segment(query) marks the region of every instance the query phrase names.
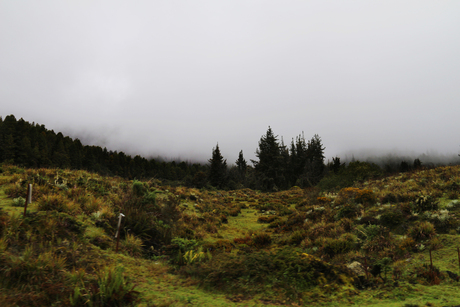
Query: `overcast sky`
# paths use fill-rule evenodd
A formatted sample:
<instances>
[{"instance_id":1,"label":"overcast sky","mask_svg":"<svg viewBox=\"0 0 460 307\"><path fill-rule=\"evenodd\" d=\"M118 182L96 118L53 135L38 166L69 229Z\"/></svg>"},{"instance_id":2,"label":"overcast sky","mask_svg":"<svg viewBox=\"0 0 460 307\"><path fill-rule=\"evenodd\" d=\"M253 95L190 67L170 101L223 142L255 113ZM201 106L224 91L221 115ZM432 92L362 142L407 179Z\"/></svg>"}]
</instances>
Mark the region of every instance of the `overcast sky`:
<instances>
[{"instance_id":1,"label":"overcast sky","mask_svg":"<svg viewBox=\"0 0 460 307\"><path fill-rule=\"evenodd\" d=\"M253 159L260 138L270 126L287 144L303 131L308 140L316 133L322 138L327 158L349 152L370 149L380 152L402 151L420 154L435 150L443 155L460 153L460 1L190 1L16 1L0 0L0 117L12 114L90 143L133 154L174 158L208 160L217 143L230 164L236 160L241 149L247 159Z\"/></svg>"}]
</instances>

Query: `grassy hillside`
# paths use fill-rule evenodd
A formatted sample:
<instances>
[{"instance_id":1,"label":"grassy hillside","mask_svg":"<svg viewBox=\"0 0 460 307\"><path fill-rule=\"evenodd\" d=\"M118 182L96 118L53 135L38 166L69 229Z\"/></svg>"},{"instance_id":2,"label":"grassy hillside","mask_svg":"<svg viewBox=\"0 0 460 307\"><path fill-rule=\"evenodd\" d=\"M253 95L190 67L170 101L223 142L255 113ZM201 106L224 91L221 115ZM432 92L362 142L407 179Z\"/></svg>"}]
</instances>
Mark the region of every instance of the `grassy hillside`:
<instances>
[{"instance_id":1,"label":"grassy hillside","mask_svg":"<svg viewBox=\"0 0 460 307\"><path fill-rule=\"evenodd\" d=\"M460 229L460 167L443 167L358 183L336 192L297 188L275 193L263 193L247 189L231 191L214 191L164 186L158 181L141 182L102 176L88 172L57 169L25 169L3 164L0 175L0 299L4 306L195 306L264 306L268 305L315 306L341 306L354 304L376 306L449 306L460 304L458 247L460 243L457 233ZM119 251L115 253L116 245L115 234L119 213L124 213ZM33 201L24 217L24 201L29 183L33 184ZM430 268L430 250L433 264Z\"/></svg>"}]
</instances>

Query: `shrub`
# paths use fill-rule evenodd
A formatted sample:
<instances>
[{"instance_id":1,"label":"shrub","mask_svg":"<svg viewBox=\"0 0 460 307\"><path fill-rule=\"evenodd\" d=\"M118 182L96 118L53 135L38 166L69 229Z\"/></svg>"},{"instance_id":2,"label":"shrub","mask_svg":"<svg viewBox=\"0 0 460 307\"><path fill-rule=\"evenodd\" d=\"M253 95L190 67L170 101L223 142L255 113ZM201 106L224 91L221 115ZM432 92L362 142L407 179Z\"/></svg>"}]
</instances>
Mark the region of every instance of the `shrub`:
<instances>
[{"instance_id":1,"label":"shrub","mask_svg":"<svg viewBox=\"0 0 460 307\"><path fill-rule=\"evenodd\" d=\"M23 197L19 197L14 199L13 200L13 206L18 207L24 207L26 201Z\"/></svg>"},{"instance_id":2,"label":"shrub","mask_svg":"<svg viewBox=\"0 0 460 307\"><path fill-rule=\"evenodd\" d=\"M336 204L339 204L354 203L356 196L359 193L360 189L358 188L348 187L340 190L335 201Z\"/></svg>"},{"instance_id":3,"label":"shrub","mask_svg":"<svg viewBox=\"0 0 460 307\"><path fill-rule=\"evenodd\" d=\"M429 264L423 264L422 266L415 269L415 273L418 280L421 281L426 284L437 285L439 285L442 278L442 275L438 267L433 266L432 269Z\"/></svg>"},{"instance_id":4,"label":"shrub","mask_svg":"<svg viewBox=\"0 0 460 307\"><path fill-rule=\"evenodd\" d=\"M130 256L138 257L142 255L143 247L143 243L141 239L131 234L127 234L127 235L121 244L123 250L127 252Z\"/></svg>"},{"instance_id":5,"label":"shrub","mask_svg":"<svg viewBox=\"0 0 460 307\"><path fill-rule=\"evenodd\" d=\"M374 205L376 202L376 197L375 193L371 190L365 189L361 190L359 190L355 195L355 201L356 203L360 203L364 205Z\"/></svg>"},{"instance_id":6,"label":"shrub","mask_svg":"<svg viewBox=\"0 0 460 307\"><path fill-rule=\"evenodd\" d=\"M338 204L344 204L349 203L356 204L371 205L375 204L376 200L376 195L372 190L355 188L351 187L347 187L340 190L337 196L335 203Z\"/></svg>"},{"instance_id":7,"label":"shrub","mask_svg":"<svg viewBox=\"0 0 460 307\"><path fill-rule=\"evenodd\" d=\"M348 233L343 235L338 238L326 238L323 240L319 240L320 244L319 251L327 255L331 258L339 254L344 254L355 249L356 243L357 238L353 235Z\"/></svg>"},{"instance_id":8,"label":"shrub","mask_svg":"<svg viewBox=\"0 0 460 307\"><path fill-rule=\"evenodd\" d=\"M279 217L275 216L271 215L273 216L260 216L257 221L260 223L270 223L274 221Z\"/></svg>"},{"instance_id":9,"label":"shrub","mask_svg":"<svg viewBox=\"0 0 460 307\"><path fill-rule=\"evenodd\" d=\"M420 221L422 222L418 222L414 225L409 228L407 233L409 237L410 237L417 241L429 239L435 236L436 235L436 231L434 226L432 223L425 221Z\"/></svg>"},{"instance_id":10,"label":"shrub","mask_svg":"<svg viewBox=\"0 0 460 307\"><path fill-rule=\"evenodd\" d=\"M343 218L356 218L356 217L358 213L358 208L356 205L352 204L345 204L340 208L335 217L336 220L339 220Z\"/></svg>"},{"instance_id":11,"label":"shrub","mask_svg":"<svg viewBox=\"0 0 460 307\"><path fill-rule=\"evenodd\" d=\"M307 235L305 231L303 230L299 230L292 232L288 239L288 244L293 245L299 245L304 239Z\"/></svg>"},{"instance_id":12,"label":"shrub","mask_svg":"<svg viewBox=\"0 0 460 307\"><path fill-rule=\"evenodd\" d=\"M413 204L413 210L416 212L420 213L426 211L437 210L438 208L438 202L431 196L421 196L417 198Z\"/></svg>"},{"instance_id":13,"label":"shrub","mask_svg":"<svg viewBox=\"0 0 460 307\"><path fill-rule=\"evenodd\" d=\"M381 214L380 219L381 226L382 225L388 227L394 227L400 225L404 220L404 216L402 212L400 210L396 209L390 209Z\"/></svg>"},{"instance_id":14,"label":"shrub","mask_svg":"<svg viewBox=\"0 0 460 307\"><path fill-rule=\"evenodd\" d=\"M132 190L134 195L139 197L144 195L147 191L147 188L143 185L145 184L139 181L135 180L133 181Z\"/></svg>"},{"instance_id":15,"label":"shrub","mask_svg":"<svg viewBox=\"0 0 460 307\"><path fill-rule=\"evenodd\" d=\"M403 253L411 252L415 252L417 249L416 242L413 238L409 237L405 237L400 243L398 247L399 247L399 250Z\"/></svg>"},{"instance_id":16,"label":"shrub","mask_svg":"<svg viewBox=\"0 0 460 307\"><path fill-rule=\"evenodd\" d=\"M38 211L54 211L67 213L75 215L81 212L81 209L79 204L72 201L60 194L52 194L48 195L45 195L38 199L37 204L38 202Z\"/></svg>"},{"instance_id":17,"label":"shrub","mask_svg":"<svg viewBox=\"0 0 460 307\"><path fill-rule=\"evenodd\" d=\"M397 203L398 201L398 200L397 196L392 193L389 193L385 195L381 198L381 202L382 204L389 203Z\"/></svg>"},{"instance_id":18,"label":"shrub","mask_svg":"<svg viewBox=\"0 0 460 307\"><path fill-rule=\"evenodd\" d=\"M103 249L107 249L113 243L112 239L108 236L107 236L105 232L102 228L91 226L87 228L86 227L85 236L86 237L87 237L91 243Z\"/></svg>"},{"instance_id":19,"label":"shrub","mask_svg":"<svg viewBox=\"0 0 460 307\"><path fill-rule=\"evenodd\" d=\"M318 187L322 190L334 190L338 189L352 186L356 181L362 181L378 177L382 175L382 172L379 166L373 163L371 163L356 161L348 164L348 166L340 168L338 173L331 173L319 182Z\"/></svg>"},{"instance_id":20,"label":"shrub","mask_svg":"<svg viewBox=\"0 0 460 307\"><path fill-rule=\"evenodd\" d=\"M202 280L206 286L223 290L227 292L246 295L261 294L269 298L295 299L302 298L303 293L318 285L327 286L331 291L343 285L353 288L351 279L348 272L341 268L333 266L311 255L303 254L301 250L290 247L269 251L262 250L238 255L226 253L217 254L209 261L195 267L191 267L186 273Z\"/></svg>"},{"instance_id":21,"label":"shrub","mask_svg":"<svg viewBox=\"0 0 460 307\"><path fill-rule=\"evenodd\" d=\"M124 277L123 271L124 271L123 267L108 267L99 273L97 281L97 290L92 293L90 301L91 301L93 306L126 306L133 305L138 300L139 292L134 290L135 286L132 282Z\"/></svg>"},{"instance_id":22,"label":"shrub","mask_svg":"<svg viewBox=\"0 0 460 307\"><path fill-rule=\"evenodd\" d=\"M379 225L369 225L363 226L365 225L359 225L358 227L357 225L355 232L358 237L359 238L364 241L370 241L379 236L383 235L385 231L385 228Z\"/></svg>"},{"instance_id":23,"label":"shrub","mask_svg":"<svg viewBox=\"0 0 460 307\"><path fill-rule=\"evenodd\" d=\"M252 240L255 246L258 247L263 247L271 244L272 240L271 236L269 234L265 233L258 233L252 235Z\"/></svg>"}]
</instances>

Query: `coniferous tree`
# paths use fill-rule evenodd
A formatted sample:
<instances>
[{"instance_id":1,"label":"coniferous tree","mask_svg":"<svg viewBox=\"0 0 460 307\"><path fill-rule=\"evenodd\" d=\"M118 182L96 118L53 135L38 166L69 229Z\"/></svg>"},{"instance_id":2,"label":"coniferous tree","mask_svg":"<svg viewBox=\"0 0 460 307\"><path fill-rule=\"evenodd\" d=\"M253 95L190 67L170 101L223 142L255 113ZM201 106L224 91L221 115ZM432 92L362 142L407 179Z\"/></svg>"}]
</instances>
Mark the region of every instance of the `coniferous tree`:
<instances>
[{"instance_id":1,"label":"coniferous tree","mask_svg":"<svg viewBox=\"0 0 460 307\"><path fill-rule=\"evenodd\" d=\"M218 147L218 143L214 149L213 147L212 157L209 161L210 165L208 178L211 185L215 187L222 188L225 186L226 180L227 164L220 152L219 145Z\"/></svg>"},{"instance_id":2,"label":"coniferous tree","mask_svg":"<svg viewBox=\"0 0 460 307\"><path fill-rule=\"evenodd\" d=\"M299 180L305 169L306 164L308 160L308 146L305 140L303 133L296 137L296 141L292 140L291 144L290 153L290 162L289 167L291 176L290 183L297 185L303 185Z\"/></svg>"},{"instance_id":3,"label":"coniferous tree","mask_svg":"<svg viewBox=\"0 0 460 307\"><path fill-rule=\"evenodd\" d=\"M324 174L325 165L324 160L325 160L324 151L325 148L323 147L321 139L316 133L307 145L307 161L304 174L307 181L309 185L313 186L317 184L322 178Z\"/></svg>"},{"instance_id":4,"label":"coniferous tree","mask_svg":"<svg viewBox=\"0 0 460 307\"><path fill-rule=\"evenodd\" d=\"M247 163L243 156L243 152L242 149L239 153L238 159L236 162L237 168L240 175L244 177L247 170Z\"/></svg>"},{"instance_id":5,"label":"coniferous tree","mask_svg":"<svg viewBox=\"0 0 460 307\"><path fill-rule=\"evenodd\" d=\"M235 169L230 169L229 174L230 177L232 177L234 182L242 184L240 187L244 186L246 182L246 175L247 169L248 167L247 162L244 158L242 149L239 153L239 154L238 158L235 163L236 165Z\"/></svg>"},{"instance_id":6,"label":"coniferous tree","mask_svg":"<svg viewBox=\"0 0 460 307\"><path fill-rule=\"evenodd\" d=\"M277 138L273 133L271 127L269 127L265 135L262 136L259 142L259 147L256 151L256 155L259 161L251 160L254 165L255 170L259 178L260 182L261 188L265 190L273 190L277 189L282 177L282 159L280 149L280 145Z\"/></svg>"},{"instance_id":7,"label":"coniferous tree","mask_svg":"<svg viewBox=\"0 0 460 307\"><path fill-rule=\"evenodd\" d=\"M343 167L344 164L341 163L340 158L341 157L334 157L330 166L330 169L336 174L338 173L341 167Z\"/></svg>"}]
</instances>

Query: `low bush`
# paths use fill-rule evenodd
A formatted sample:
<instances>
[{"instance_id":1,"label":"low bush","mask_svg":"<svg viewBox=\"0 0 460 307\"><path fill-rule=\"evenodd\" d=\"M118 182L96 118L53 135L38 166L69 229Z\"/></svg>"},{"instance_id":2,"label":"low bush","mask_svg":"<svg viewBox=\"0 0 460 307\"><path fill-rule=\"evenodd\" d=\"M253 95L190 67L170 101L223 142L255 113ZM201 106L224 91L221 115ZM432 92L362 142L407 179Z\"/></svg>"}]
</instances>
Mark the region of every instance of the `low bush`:
<instances>
[{"instance_id":1,"label":"low bush","mask_svg":"<svg viewBox=\"0 0 460 307\"><path fill-rule=\"evenodd\" d=\"M386 227L395 227L399 225L404 222L405 218L404 214L398 209L394 208L388 210L381 214L379 221L380 221L380 224Z\"/></svg>"},{"instance_id":2,"label":"low bush","mask_svg":"<svg viewBox=\"0 0 460 307\"><path fill-rule=\"evenodd\" d=\"M25 198L21 197L17 197L19 198L14 198L13 201L13 206L18 207L24 207L26 201Z\"/></svg>"},{"instance_id":3,"label":"low bush","mask_svg":"<svg viewBox=\"0 0 460 307\"><path fill-rule=\"evenodd\" d=\"M348 272L341 268L330 265L317 258L307 254L302 254L302 250L289 247L270 251L259 251L237 255L225 253L216 255L208 262L188 268L184 274L190 275L201 280L204 285L211 288L216 288L226 292L248 295L255 294L260 294L269 299L275 295L282 298L297 299L301 298L305 292L321 284L323 286L328 285L330 289L342 286L353 288L353 281Z\"/></svg>"},{"instance_id":4,"label":"low bush","mask_svg":"<svg viewBox=\"0 0 460 307\"><path fill-rule=\"evenodd\" d=\"M264 247L269 245L272 243L272 239L270 235L266 233L257 233L252 235L252 241L255 246L261 248L259 247Z\"/></svg>"},{"instance_id":5,"label":"low bush","mask_svg":"<svg viewBox=\"0 0 460 307\"><path fill-rule=\"evenodd\" d=\"M357 237L351 234L347 233L337 238L329 238L319 239L315 242L320 245L319 248L319 252L323 254L323 255L327 255L330 259L337 255L342 254L348 253L356 248Z\"/></svg>"},{"instance_id":6,"label":"low bush","mask_svg":"<svg viewBox=\"0 0 460 307\"><path fill-rule=\"evenodd\" d=\"M433 196L421 196L417 198L413 204L413 208L414 212L420 213L422 212L436 210L438 209L438 203Z\"/></svg>"},{"instance_id":7,"label":"low bush","mask_svg":"<svg viewBox=\"0 0 460 307\"><path fill-rule=\"evenodd\" d=\"M426 240L431 238L435 236L436 234L435 226L431 223L426 221L419 221L421 222L417 222L407 230L407 235L417 241Z\"/></svg>"},{"instance_id":8,"label":"low bush","mask_svg":"<svg viewBox=\"0 0 460 307\"><path fill-rule=\"evenodd\" d=\"M359 210L358 206L353 204L343 204L335 216L335 220L339 220L343 218L348 218L352 219L357 217Z\"/></svg>"},{"instance_id":9,"label":"low bush","mask_svg":"<svg viewBox=\"0 0 460 307\"><path fill-rule=\"evenodd\" d=\"M260 216L257 221L260 223L270 223L276 220L277 219L279 218L276 216L270 215L272 216Z\"/></svg>"}]
</instances>

